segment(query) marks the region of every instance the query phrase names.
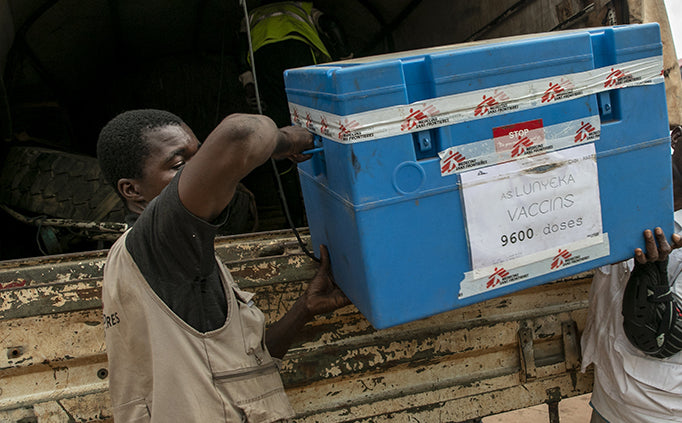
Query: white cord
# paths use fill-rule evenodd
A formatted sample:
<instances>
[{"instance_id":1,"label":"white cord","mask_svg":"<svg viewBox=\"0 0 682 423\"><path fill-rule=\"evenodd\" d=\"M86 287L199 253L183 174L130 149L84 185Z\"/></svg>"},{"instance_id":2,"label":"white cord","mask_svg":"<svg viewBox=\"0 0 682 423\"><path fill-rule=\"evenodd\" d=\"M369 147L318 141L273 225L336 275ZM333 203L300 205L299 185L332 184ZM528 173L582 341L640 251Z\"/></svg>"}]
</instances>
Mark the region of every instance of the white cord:
<instances>
[{"instance_id":1,"label":"white cord","mask_svg":"<svg viewBox=\"0 0 682 423\"><path fill-rule=\"evenodd\" d=\"M243 7L245 23L245 28L247 36L251 69L254 81L254 85L256 97L256 101L258 109L258 113L262 115L263 113L260 99L258 82L257 79L256 71L254 54L252 44L250 26L250 21L247 7L246 0L240 0L240 3Z\"/></svg>"}]
</instances>

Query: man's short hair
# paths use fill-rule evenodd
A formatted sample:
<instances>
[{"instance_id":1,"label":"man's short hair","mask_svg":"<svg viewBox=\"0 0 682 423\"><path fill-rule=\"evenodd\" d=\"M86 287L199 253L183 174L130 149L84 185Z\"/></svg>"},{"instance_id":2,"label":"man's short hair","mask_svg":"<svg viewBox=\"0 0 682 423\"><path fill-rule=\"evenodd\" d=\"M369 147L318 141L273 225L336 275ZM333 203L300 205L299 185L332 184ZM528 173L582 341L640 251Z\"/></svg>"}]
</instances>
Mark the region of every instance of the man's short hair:
<instances>
[{"instance_id":1,"label":"man's short hair","mask_svg":"<svg viewBox=\"0 0 682 423\"><path fill-rule=\"evenodd\" d=\"M171 125L180 125L184 122L177 116L167 111L152 109L138 109L124 112L116 116L104 126L100 133L97 145L97 155L104 178L111 184L116 192L120 195L117 185L119 180L123 178L142 178L144 163L149 154L149 148L146 137L150 130Z\"/></svg>"}]
</instances>

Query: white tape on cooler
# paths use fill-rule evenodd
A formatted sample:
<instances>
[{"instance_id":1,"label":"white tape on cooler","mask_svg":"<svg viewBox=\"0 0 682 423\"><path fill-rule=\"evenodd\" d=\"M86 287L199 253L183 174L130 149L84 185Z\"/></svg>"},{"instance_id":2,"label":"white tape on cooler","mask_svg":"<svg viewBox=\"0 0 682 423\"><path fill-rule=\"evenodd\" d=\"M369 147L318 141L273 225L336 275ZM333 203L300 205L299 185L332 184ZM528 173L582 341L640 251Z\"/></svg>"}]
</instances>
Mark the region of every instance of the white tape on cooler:
<instances>
[{"instance_id":1,"label":"white tape on cooler","mask_svg":"<svg viewBox=\"0 0 682 423\"><path fill-rule=\"evenodd\" d=\"M345 116L341 116L291 103L289 105L292 123L302 126L323 137L342 143L357 143L450 125L495 115L525 110L569 100L610 90L642 85L663 83L662 71L663 67L662 55L571 74L561 75L436 98L405 105L398 105Z\"/></svg>"},{"instance_id":2,"label":"white tape on cooler","mask_svg":"<svg viewBox=\"0 0 682 423\"><path fill-rule=\"evenodd\" d=\"M544 127L541 120L521 123L512 126L500 135L490 139L454 146L439 152L441 175L446 176L510 160L549 152L564 148L595 141L600 137L600 119L598 115L588 117ZM524 128L525 125L531 128L518 129L513 128Z\"/></svg>"},{"instance_id":3,"label":"white tape on cooler","mask_svg":"<svg viewBox=\"0 0 682 423\"><path fill-rule=\"evenodd\" d=\"M537 253L486 268L476 269L466 273L460 284L460 290L458 298L462 299L523 282L532 278L570 267L606 256L610 254L610 247L608 234L604 233L596 236L568 244L561 247Z\"/></svg>"}]
</instances>

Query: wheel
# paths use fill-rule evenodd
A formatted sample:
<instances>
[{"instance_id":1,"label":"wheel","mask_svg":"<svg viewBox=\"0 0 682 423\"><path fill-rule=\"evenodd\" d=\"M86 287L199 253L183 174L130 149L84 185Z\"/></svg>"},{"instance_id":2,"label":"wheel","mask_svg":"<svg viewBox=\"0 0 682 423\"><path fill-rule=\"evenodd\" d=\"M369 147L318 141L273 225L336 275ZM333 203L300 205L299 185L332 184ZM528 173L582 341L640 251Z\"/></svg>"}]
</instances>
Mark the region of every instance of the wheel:
<instances>
[{"instance_id":1,"label":"wheel","mask_svg":"<svg viewBox=\"0 0 682 423\"><path fill-rule=\"evenodd\" d=\"M85 221L123 222L126 213L122 202L111 186L106 183L102 175L96 158L39 147L10 147L0 177L0 202L12 208L35 215L46 215L52 217Z\"/></svg>"}]
</instances>

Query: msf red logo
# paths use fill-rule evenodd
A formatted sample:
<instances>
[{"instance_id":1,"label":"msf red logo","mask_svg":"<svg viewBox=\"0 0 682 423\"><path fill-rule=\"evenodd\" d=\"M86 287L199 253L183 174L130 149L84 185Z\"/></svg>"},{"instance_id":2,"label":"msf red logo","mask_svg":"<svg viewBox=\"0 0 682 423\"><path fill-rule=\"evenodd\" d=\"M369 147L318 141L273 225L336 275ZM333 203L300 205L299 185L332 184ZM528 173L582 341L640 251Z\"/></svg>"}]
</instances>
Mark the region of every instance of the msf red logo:
<instances>
[{"instance_id":1,"label":"msf red logo","mask_svg":"<svg viewBox=\"0 0 682 423\"><path fill-rule=\"evenodd\" d=\"M475 109L474 116L482 116L489 112L491 107L498 105L500 102L504 102L510 100L507 94L500 90L496 89L490 97L483 95L482 100Z\"/></svg>"},{"instance_id":2,"label":"msf red logo","mask_svg":"<svg viewBox=\"0 0 682 423\"><path fill-rule=\"evenodd\" d=\"M436 107L432 105L427 105L423 110L416 108L410 108L410 113L401 124L401 131L408 131L412 129L417 126L420 121L422 121L430 116L433 116L439 113L439 111Z\"/></svg>"},{"instance_id":3,"label":"msf red logo","mask_svg":"<svg viewBox=\"0 0 682 423\"><path fill-rule=\"evenodd\" d=\"M619 81L626 77L628 75L620 69L616 69L612 68L610 73L607 77L603 87L607 88L612 87L618 85Z\"/></svg>"},{"instance_id":4,"label":"msf red logo","mask_svg":"<svg viewBox=\"0 0 682 423\"><path fill-rule=\"evenodd\" d=\"M596 131L596 129L592 124L583 122L581 120L581 127L577 130L574 138L574 142L577 143L581 142L588 138L592 133Z\"/></svg>"},{"instance_id":5,"label":"msf red logo","mask_svg":"<svg viewBox=\"0 0 682 423\"><path fill-rule=\"evenodd\" d=\"M557 269L564 265L565 261L571 257L572 257L572 254L567 250L559 249L557 254L554 258L551 265L551 269Z\"/></svg>"},{"instance_id":6,"label":"msf red logo","mask_svg":"<svg viewBox=\"0 0 682 423\"><path fill-rule=\"evenodd\" d=\"M292 112L292 122L298 124L300 123L300 115L299 117L298 109L294 108Z\"/></svg>"},{"instance_id":7,"label":"msf red logo","mask_svg":"<svg viewBox=\"0 0 682 423\"><path fill-rule=\"evenodd\" d=\"M517 157L523 154L526 150L526 148L531 147L533 143L528 136L519 137L519 140L515 143L511 152L511 157Z\"/></svg>"},{"instance_id":8,"label":"msf red logo","mask_svg":"<svg viewBox=\"0 0 682 423\"><path fill-rule=\"evenodd\" d=\"M356 121L350 121L346 118L345 122L339 122L340 132L339 130L338 138L342 140L345 136L349 134L359 126L359 123Z\"/></svg>"},{"instance_id":9,"label":"msf red logo","mask_svg":"<svg viewBox=\"0 0 682 423\"><path fill-rule=\"evenodd\" d=\"M541 103L547 103L554 100L556 97L556 95L561 93L565 90L560 83L554 83L550 82L549 87L544 93L541 99Z\"/></svg>"},{"instance_id":10,"label":"msf red logo","mask_svg":"<svg viewBox=\"0 0 682 423\"><path fill-rule=\"evenodd\" d=\"M441 169L441 174L448 174L456 169L458 164L466 159L464 155L459 152L450 149L447 156L442 160Z\"/></svg>"},{"instance_id":11,"label":"msf red logo","mask_svg":"<svg viewBox=\"0 0 682 423\"><path fill-rule=\"evenodd\" d=\"M325 116L321 116L321 126L320 130L322 134L328 135L331 133L330 132L327 120Z\"/></svg>"},{"instance_id":12,"label":"msf red logo","mask_svg":"<svg viewBox=\"0 0 682 423\"><path fill-rule=\"evenodd\" d=\"M490 275L486 285L486 289L493 288L500 284L504 278L508 276L509 272L503 268L499 268L495 267L494 273Z\"/></svg>"}]
</instances>

